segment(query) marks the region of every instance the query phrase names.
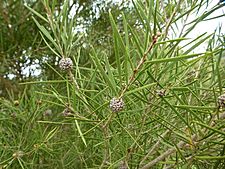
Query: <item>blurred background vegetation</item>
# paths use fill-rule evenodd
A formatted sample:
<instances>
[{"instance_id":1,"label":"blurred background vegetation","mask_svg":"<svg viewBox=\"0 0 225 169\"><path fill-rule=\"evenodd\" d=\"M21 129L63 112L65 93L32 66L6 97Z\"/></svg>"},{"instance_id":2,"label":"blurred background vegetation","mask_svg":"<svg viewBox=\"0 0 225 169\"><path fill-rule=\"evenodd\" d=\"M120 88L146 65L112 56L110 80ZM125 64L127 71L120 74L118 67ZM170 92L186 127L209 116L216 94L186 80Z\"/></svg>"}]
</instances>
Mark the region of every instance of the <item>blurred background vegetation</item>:
<instances>
[{"instance_id":1,"label":"blurred background vegetation","mask_svg":"<svg viewBox=\"0 0 225 169\"><path fill-rule=\"evenodd\" d=\"M54 78L54 73L45 63L47 62L55 68L59 58L54 55L45 44L40 35L39 30L32 18L33 13L24 6L26 5L32 8L44 16L46 16L46 10L43 6L43 2L39 0L2 0L0 3L0 57L0 86L1 96L7 96L9 91L13 91L16 95L22 88L22 86L18 85L18 82L23 82L29 80L44 78L45 77ZM90 45L91 43L100 50L111 51L112 31L109 20L108 11L110 9L118 21L122 19L120 12L121 10L130 16L129 18L135 26L136 20L132 14L131 1L125 1L115 2L111 1L81 0L70 1L68 13L70 19L75 19L73 20L76 24L76 27L74 27L74 31L78 36L82 35L82 37L73 49L76 54L78 48L81 48L82 55L81 64L85 64L88 58ZM51 3L51 8L56 18L62 9L63 1L58 0ZM48 24L41 20L40 23L48 29L50 29Z\"/></svg>"}]
</instances>

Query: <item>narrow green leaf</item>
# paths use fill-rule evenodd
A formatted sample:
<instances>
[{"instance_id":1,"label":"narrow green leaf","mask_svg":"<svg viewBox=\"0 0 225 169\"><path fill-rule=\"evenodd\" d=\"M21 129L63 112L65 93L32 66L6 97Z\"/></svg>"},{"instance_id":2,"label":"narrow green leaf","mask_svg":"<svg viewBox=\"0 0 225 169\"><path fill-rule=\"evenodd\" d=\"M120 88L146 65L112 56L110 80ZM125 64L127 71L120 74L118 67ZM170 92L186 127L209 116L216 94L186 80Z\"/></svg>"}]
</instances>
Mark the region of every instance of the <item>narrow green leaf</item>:
<instances>
[{"instance_id":1,"label":"narrow green leaf","mask_svg":"<svg viewBox=\"0 0 225 169\"><path fill-rule=\"evenodd\" d=\"M75 123L80 136L85 146L87 147L87 144L82 132L79 125L77 120L75 120Z\"/></svg>"},{"instance_id":2,"label":"narrow green leaf","mask_svg":"<svg viewBox=\"0 0 225 169\"><path fill-rule=\"evenodd\" d=\"M222 90L223 86L222 79L220 71L221 60L223 56L223 52L221 51L219 54L218 58L216 62L216 72L218 81L218 85L220 93L222 94L223 88Z\"/></svg>"},{"instance_id":3,"label":"narrow green leaf","mask_svg":"<svg viewBox=\"0 0 225 169\"><path fill-rule=\"evenodd\" d=\"M154 30L154 35L156 35L157 29L156 31L157 21L157 9L158 5L157 7L158 3L155 3L155 8L153 12L154 20L154 27L153 32Z\"/></svg>"},{"instance_id":4,"label":"narrow green leaf","mask_svg":"<svg viewBox=\"0 0 225 169\"><path fill-rule=\"evenodd\" d=\"M170 40L157 42L156 45L160 44L164 44L168 43L177 42L185 40L189 40L189 38L181 38L183 37L175 39Z\"/></svg>"},{"instance_id":5,"label":"narrow green leaf","mask_svg":"<svg viewBox=\"0 0 225 169\"><path fill-rule=\"evenodd\" d=\"M51 51L59 57L61 57L49 44L46 40L42 34L43 33L40 33L42 37L42 39L43 39L45 43Z\"/></svg>"},{"instance_id":6,"label":"narrow green leaf","mask_svg":"<svg viewBox=\"0 0 225 169\"><path fill-rule=\"evenodd\" d=\"M130 26L128 24L129 30L130 30L134 41L139 52L140 57L142 57L144 55L144 51L142 46L143 42L142 44L140 40L138 37L138 36Z\"/></svg>"},{"instance_id":7,"label":"narrow green leaf","mask_svg":"<svg viewBox=\"0 0 225 169\"><path fill-rule=\"evenodd\" d=\"M200 46L202 44L213 35L211 34L206 37L202 39L198 42L196 43L188 49L187 48L186 52L183 53L186 54L187 54L192 51L196 48Z\"/></svg>"},{"instance_id":8,"label":"narrow green leaf","mask_svg":"<svg viewBox=\"0 0 225 169\"><path fill-rule=\"evenodd\" d=\"M137 88L133 90L131 90L125 93L125 95L128 95L142 90L148 88L157 84L158 83L150 83L152 84L148 84L141 87Z\"/></svg>"},{"instance_id":9,"label":"narrow green leaf","mask_svg":"<svg viewBox=\"0 0 225 169\"><path fill-rule=\"evenodd\" d=\"M52 91L54 95L61 103L65 105L65 103L59 96L56 92Z\"/></svg>"},{"instance_id":10,"label":"narrow green leaf","mask_svg":"<svg viewBox=\"0 0 225 169\"><path fill-rule=\"evenodd\" d=\"M40 30L51 42L56 48L60 54L62 54L60 48L59 47L50 34L44 27L40 25L38 21L33 17L32 17L34 21Z\"/></svg>"},{"instance_id":11,"label":"narrow green leaf","mask_svg":"<svg viewBox=\"0 0 225 169\"><path fill-rule=\"evenodd\" d=\"M121 57L119 52L120 48L119 46L121 45L122 47L122 51L125 51L126 53L126 48L122 39L121 35L120 35L115 22L111 13L109 11L109 16L112 28L113 28L114 45L114 50L116 59L117 67L119 75L120 83L122 86L122 72Z\"/></svg>"},{"instance_id":12,"label":"narrow green leaf","mask_svg":"<svg viewBox=\"0 0 225 169\"><path fill-rule=\"evenodd\" d=\"M207 11L202 15L201 15L196 19L195 19L191 22L187 24L193 24L186 32L183 36L185 36L194 29L197 24L198 26L198 23L204 20L204 19L215 11L224 6L222 5L224 4L219 4L221 5L216 5L216 6L208 11Z\"/></svg>"},{"instance_id":13,"label":"narrow green leaf","mask_svg":"<svg viewBox=\"0 0 225 169\"><path fill-rule=\"evenodd\" d=\"M121 58L119 54L119 48L118 37L117 39L116 34L114 34L114 47L116 62L118 71L120 82L121 87L122 85L122 69L121 62Z\"/></svg>"},{"instance_id":14,"label":"narrow green leaf","mask_svg":"<svg viewBox=\"0 0 225 169\"><path fill-rule=\"evenodd\" d=\"M180 120L184 122L184 124L186 124L191 130L192 128L187 122L181 114L182 113L178 112L174 106L170 104L168 100L162 97L162 99L173 111L180 119Z\"/></svg>"},{"instance_id":15,"label":"narrow green leaf","mask_svg":"<svg viewBox=\"0 0 225 169\"><path fill-rule=\"evenodd\" d=\"M143 17L143 15L145 15L142 8L141 9L140 5L138 9L136 2L135 4L134 0L132 0L132 4L134 5L135 10L139 17L141 22L142 22L143 27L144 25L145 30L147 30L147 26L145 25L147 25L144 20Z\"/></svg>"},{"instance_id":16,"label":"narrow green leaf","mask_svg":"<svg viewBox=\"0 0 225 169\"><path fill-rule=\"evenodd\" d=\"M201 39L201 38L208 33L205 32L203 33L197 37L195 38L191 41L182 46L180 49L182 49L189 45L193 43L195 44L197 40Z\"/></svg>"},{"instance_id":17,"label":"narrow green leaf","mask_svg":"<svg viewBox=\"0 0 225 169\"><path fill-rule=\"evenodd\" d=\"M128 28L127 26L128 24L126 20L126 18L123 12L123 23L125 35L125 40L126 44L125 51L124 68L125 73L126 85L128 82L129 76L129 72L128 65L130 58L130 52L129 54L130 50L129 37ZM132 63L131 66L132 68Z\"/></svg>"},{"instance_id":18,"label":"narrow green leaf","mask_svg":"<svg viewBox=\"0 0 225 169\"><path fill-rule=\"evenodd\" d=\"M117 91L115 87L111 81L110 80L103 67L102 66L102 65L100 61L95 52L93 52L93 55L90 55L99 71L100 71L100 73L103 77L105 81L113 91L115 95L116 93L117 95Z\"/></svg>"},{"instance_id":19,"label":"narrow green leaf","mask_svg":"<svg viewBox=\"0 0 225 169\"><path fill-rule=\"evenodd\" d=\"M222 131L214 128L208 125L201 123L198 121L193 121L193 122L198 124L210 130L214 131L214 132L222 135L225 136L225 132Z\"/></svg>"},{"instance_id":20,"label":"narrow green leaf","mask_svg":"<svg viewBox=\"0 0 225 169\"><path fill-rule=\"evenodd\" d=\"M218 107L201 106L197 106L187 105L174 105L175 107L185 109L189 109L204 110L214 110Z\"/></svg>"},{"instance_id":21,"label":"narrow green leaf","mask_svg":"<svg viewBox=\"0 0 225 169\"><path fill-rule=\"evenodd\" d=\"M57 132L59 128L60 127L54 127L47 135L45 139L46 142L48 142Z\"/></svg>"},{"instance_id":22,"label":"narrow green leaf","mask_svg":"<svg viewBox=\"0 0 225 169\"><path fill-rule=\"evenodd\" d=\"M34 84L47 83L51 84L54 83L64 83L68 80L64 79L66 80L54 80L40 81L36 81L24 82L18 83L21 85L30 84Z\"/></svg>"},{"instance_id":23,"label":"narrow green leaf","mask_svg":"<svg viewBox=\"0 0 225 169\"><path fill-rule=\"evenodd\" d=\"M111 70L112 68L110 66L109 61L107 56L105 56L105 62L106 70L108 74L109 79L114 87L115 89L117 85L116 84L115 79Z\"/></svg>"},{"instance_id":24,"label":"narrow green leaf","mask_svg":"<svg viewBox=\"0 0 225 169\"><path fill-rule=\"evenodd\" d=\"M23 166L22 159L21 158L17 158L17 159L19 163L21 168L24 169L25 169L24 164Z\"/></svg>"},{"instance_id":25,"label":"narrow green leaf","mask_svg":"<svg viewBox=\"0 0 225 169\"><path fill-rule=\"evenodd\" d=\"M220 18L225 16L225 14L223 14L221 15L216 16L209 18L202 20L204 21L208 21Z\"/></svg>"},{"instance_id":26,"label":"narrow green leaf","mask_svg":"<svg viewBox=\"0 0 225 169\"><path fill-rule=\"evenodd\" d=\"M202 160L212 160L225 159L225 156L195 156L194 155L195 159Z\"/></svg>"},{"instance_id":27,"label":"narrow green leaf","mask_svg":"<svg viewBox=\"0 0 225 169\"><path fill-rule=\"evenodd\" d=\"M178 91L189 91L189 88L187 87L172 87L171 90Z\"/></svg>"},{"instance_id":28,"label":"narrow green leaf","mask_svg":"<svg viewBox=\"0 0 225 169\"><path fill-rule=\"evenodd\" d=\"M171 58L156 59L155 60L147 61L145 62L150 63L158 63L169 62L173 62L180 61L180 60L193 58L203 54L204 53L196 53L198 54L183 55Z\"/></svg>"},{"instance_id":29,"label":"narrow green leaf","mask_svg":"<svg viewBox=\"0 0 225 169\"><path fill-rule=\"evenodd\" d=\"M30 10L30 11L43 20L48 23L48 20L45 18L40 14L28 6L27 5L23 5Z\"/></svg>"}]
</instances>

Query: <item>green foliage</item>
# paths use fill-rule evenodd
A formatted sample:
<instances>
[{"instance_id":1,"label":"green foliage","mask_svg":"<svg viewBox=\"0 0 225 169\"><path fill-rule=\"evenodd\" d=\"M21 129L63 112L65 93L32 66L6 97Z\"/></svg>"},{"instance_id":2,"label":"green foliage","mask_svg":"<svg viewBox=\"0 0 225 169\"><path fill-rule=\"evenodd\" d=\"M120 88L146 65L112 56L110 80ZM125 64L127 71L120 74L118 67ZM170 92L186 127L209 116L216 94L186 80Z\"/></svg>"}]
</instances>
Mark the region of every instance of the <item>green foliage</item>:
<instances>
[{"instance_id":1,"label":"green foliage","mask_svg":"<svg viewBox=\"0 0 225 169\"><path fill-rule=\"evenodd\" d=\"M54 69L58 68L57 63L62 55L68 56L78 52L77 48L85 45L85 50L80 50L83 56L79 64L81 65L88 64L90 49L90 45L89 41L97 45L96 40L99 39L105 39L103 37L109 37L110 32L107 32L106 27L107 24L110 28L110 22L106 18L103 24L102 17L108 16L107 12L109 8L114 7L113 10L119 12L114 3L110 2L105 2L103 3L90 0L88 1L67 1L63 8L64 1L60 1L54 0L48 4L48 1L31 0L20 0L15 2L12 0L4 0L0 2L0 24L1 28L0 33L0 61L1 65L0 70L0 96L8 97L8 90L16 93L20 92L24 89L18 85L18 81L42 80L46 80L46 77L53 79L57 78L55 72L45 63L48 62ZM102 46L102 50L108 47L108 38L107 38L106 43L99 41L98 44ZM96 29L101 30L101 34L95 34ZM40 37L40 30L44 31ZM50 37L51 43L48 42Z\"/></svg>"},{"instance_id":2,"label":"green foliage","mask_svg":"<svg viewBox=\"0 0 225 169\"><path fill-rule=\"evenodd\" d=\"M225 168L224 126L225 114L223 104L217 100L224 92L225 83L224 36L217 36L217 32L210 34L203 34L190 40L186 36L202 21L214 11L222 7L220 4L204 13L192 22L184 25L180 32L175 31L178 23L182 21L192 13L198 12L203 4L208 2L180 1L176 3L168 1L164 4L160 1L134 1L130 4L123 4L131 9L126 11L122 6L119 10L104 11L100 17L92 20L93 25L89 24L89 28L84 34L76 33L77 18L69 15L71 8L69 0L64 2L62 6L44 0L42 5L46 11L42 13L27 5L26 9L32 13L34 22L39 30L39 36L35 40L46 47L46 51L51 55L54 61L62 57L70 57L73 61L74 65L72 69L65 72L59 69L57 64L46 63L46 72L51 72L55 76L46 74L40 81L33 80L19 84L25 86L25 90L17 96L11 95L8 99L0 98L0 168L72 168L212 168ZM122 99L126 105L121 112L111 112L109 105L112 98ZM100 31L100 35L104 34L102 41L97 39L95 33L102 28L110 27L110 32L104 33ZM196 48L204 43L208 44L206 52L195 52ZM103 23L97 22L99 18ZM60 7L60 11L55 10Z\"/></svg>"}]
</instances>

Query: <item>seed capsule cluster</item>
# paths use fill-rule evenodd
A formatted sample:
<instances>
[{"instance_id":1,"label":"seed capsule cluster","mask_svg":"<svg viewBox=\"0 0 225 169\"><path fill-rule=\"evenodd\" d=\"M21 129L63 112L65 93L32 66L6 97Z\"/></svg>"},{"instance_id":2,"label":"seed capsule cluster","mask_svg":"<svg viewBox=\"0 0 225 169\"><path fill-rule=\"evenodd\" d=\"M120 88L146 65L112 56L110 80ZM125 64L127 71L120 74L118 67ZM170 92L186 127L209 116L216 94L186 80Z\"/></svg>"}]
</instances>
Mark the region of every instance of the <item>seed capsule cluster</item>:
<instances>
[{"instance_id":1,"label":"seed capsule cluster","mask_svg":"<svg viewBox=\"0 0 225 169\"><path fill-rule=\"evenodd\" d=\"M109 106L112 111L113 112L117 112L121 111L124 107L124 103L122 99L123 98L118 99L114 97L115 98L111 99L110 104L110 106Z\"/></svg>"},{"instance_id":2,"label":"seed capsule cluster","mask_svg":"<svg viewBox=\"0 0 225 169\"><path fill-rule=\"evenodd\" d=\"M119 165L118 169L128 169L127 165L126 165L125 161L121 161Z\"/></svg>"},{"instance_id":3,"label":"seed capsule cluster","mask_svg":"<svg viewBox=\"0 0 225 169\"><path fill-rule=\"evenodd\" d=\"M64 117L65 116L66 117L67 116L71 116L72 114L69 108L65 108L62 113Z\"/></svg>"},{"instance_id":4,"label":"seed capsule cluster","mask_svg":"<svg viewBox=\"0 0 225 169\"><path fill-rule=\"evenodd\" d=\"M222 95L218 97L218 101L219 107L225 108L225 94Z\"/></svg>"},{"instance_id":5,"label":"seed capsule cluster","mask_svg":"<svg viewBox=\"0 0 225 169\"><path fill-rule=\"evenodd\" d=\"M22 157L25 153L22 151L16 151L15 154L14 152L12 156L15 158L19 158Z\"/></svg>"},{"instance_id":6,"label":"seed capsule cluster","mask_svg":"<svg viewBox=\"0 0 225 169\"><path fill-rule=\"evenodd\" d=\"M51 109L47 109L44 113L44 116L52 116L52 110Z\"/></svg>"},{"instance_id":7,"label":"seed capsule cluster","mask_svg":"<svg viewBox=\"0 0 225 169\"><path fill-rule=\"evenodd\" d=\"M156 94L161 97L165 96L166 95L166 91L164 90L156 90Z\"/></svg>"},{"instance_id":8,"label":"seed capsule cluster","mask_svg":"<svg viewBox=\"0 0 225 169\"><path fill-rule=\"evenodd\" d=\"M69 58L62 58L59 62L59 66L61 70L67 70L72 68L73 64L72 60Z\"/></svg>"}]
</instances>

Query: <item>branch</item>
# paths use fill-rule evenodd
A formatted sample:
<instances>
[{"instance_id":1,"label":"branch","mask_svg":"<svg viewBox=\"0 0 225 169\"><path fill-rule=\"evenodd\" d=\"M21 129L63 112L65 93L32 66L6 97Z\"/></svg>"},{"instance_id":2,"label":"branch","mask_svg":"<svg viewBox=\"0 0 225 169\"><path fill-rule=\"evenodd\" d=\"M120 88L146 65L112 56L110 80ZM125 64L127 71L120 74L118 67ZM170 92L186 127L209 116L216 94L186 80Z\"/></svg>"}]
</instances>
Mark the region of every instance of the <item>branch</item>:
<instances>
[{"instance_id":1,"label":"branch","mask_svg":"<svg viewBox=\"0 0 225 169\"><path fill-rule=\"evenodd\" d=\"M147 50L144 54L139 62L137 67L133 70L133 73L129 79L128 83L122 91L119 97L119 99L122 98L124 94L128 88L132 83L134 81L135 77L143 64L144 64L147 58L149 52L150 52L157 41L159 37L160 35L161 37L161 33L157 33L154 37L153 35L153 40L151 44Z\"/></svg>"},{"instance_id":2,"label":"branch","mask_svg":"<svg viewBox=\"0 0 225 169\"><path fill-rule=\"evenodd\" d=\"M164 138L169 132L169 130L165 130L167 131L163 133L161 137L155 144L155 146L154 144L150 150L149 150L148 154L144 157L140 163L140 166L142 166L145 160L151 155L152 155L152 154L159 146L162 140L162 138Z\"/></svg>"},{"instance_id":3,"label":"branch","mask_svg":"<svg viewBox=\"0 0 225 169\"><path fill-rule=\"evenodd\" d=\"M182 148L187 145L184 141L180 141L174 148L171 148L166 151L162 154L153 160L148 163L144 166L139 169L147 169L153 166L159 162L163 160L169 156L177 151L177 148L181 149ZM215 125L215 121L217 116L214 116L214 117L211 122L210 125L210 127L213 127ZM225 112L224 112L220 114L218 118L219 119L225 119ZM192 140L196 140L198 137L195 133L191 138ZM201 131L202 133L206 133L206 132L203 128Z\"/></svg>"}]
</instances>

